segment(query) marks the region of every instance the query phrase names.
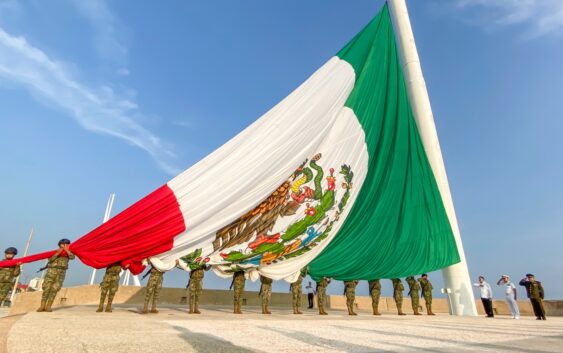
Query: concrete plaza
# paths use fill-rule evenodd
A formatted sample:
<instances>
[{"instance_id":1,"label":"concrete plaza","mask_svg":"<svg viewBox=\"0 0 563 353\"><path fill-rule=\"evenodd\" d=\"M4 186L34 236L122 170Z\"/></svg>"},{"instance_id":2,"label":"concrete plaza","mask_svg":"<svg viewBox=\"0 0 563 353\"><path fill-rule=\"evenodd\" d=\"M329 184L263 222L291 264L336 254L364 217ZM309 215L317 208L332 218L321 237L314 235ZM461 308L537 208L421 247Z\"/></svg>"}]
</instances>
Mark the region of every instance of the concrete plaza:
<instances>
[{"instance_id":1,"label":"concrete plaza","mask_svg":"<svg viewBox=\"0 0 563 353\"><path fill-rule=\"evenodd\" d=\"M320 317L312 310L305 310L305 315L292 315L287 307L272 308L273 315L260 315L258 307L244 307L245 315L232 315L230 307L216 306L204 306L202 315L188 315L185 306L167 306L162 308L159 314L142 315L138 313L139 307L131 305L120 305L111 313L95 313L95 305L61 307L50 313L30 313L0 318L0 352L18 353L29 352L55 353L80 352L136 352L357 352L476 352L561 352L563 345L563 317L548 317L548 321L537 321L530 317L513 320L505 316L489 319L482 317L453 317L443 314L434 317L409 315L401 317L389 313L377 318L362 310L358 317L350 317L341 310L330 310L328 316Z\"/></svg>"}]
</instances>

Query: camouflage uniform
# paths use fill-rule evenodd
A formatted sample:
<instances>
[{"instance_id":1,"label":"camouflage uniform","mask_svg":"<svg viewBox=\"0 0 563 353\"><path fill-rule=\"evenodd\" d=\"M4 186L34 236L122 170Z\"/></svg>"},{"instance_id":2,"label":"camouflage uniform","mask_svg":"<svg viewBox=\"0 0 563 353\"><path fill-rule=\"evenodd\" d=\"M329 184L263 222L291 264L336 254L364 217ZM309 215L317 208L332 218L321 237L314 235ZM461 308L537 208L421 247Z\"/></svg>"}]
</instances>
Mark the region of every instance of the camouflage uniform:
<instances>
[{"instance_id":1,"label":"camouflage uniform","mask_svg":"<svg viewBox=\"0 0 563 353\"><path fill-rule=\"evenodd\" d=\"M358 315L354 311L355 293L355 289L359 281L355 280L353 281L345 281L344 284L345 288L344 290L346 298L347 307L348 309L349 315Z\"/></svg>"},{"instance_id":2,"label":"camouflage uniform","mask_svg":"<svg viewBox=\"0 0 563 353\"><path fill-rule=\"evenodd\" d=\"M324 277L319 281L317 281L317 289L316 287L319 312L320 315L327 315L326 310L325 312L324 308L326 297L326 288L330 282L330 280L325 277Z\"/></svg>"},{"instance_id":3,"label":"camouflage uniform","mask_svg":"<svg viewBox=\"0 0 563 353\"><path fill-rule=\"evenodd\" d=\"M422 296L424 297L426 309L427 309L427 314L430 315L435 315L432 311L432 293L433 287L431 283L428 279L420 278L419 279L420 284L422 291Z\"/></svg>"},{"instance_id":4,"label":"camouflage uniform","mask_svg":"<svg viewBox=\"0 0 563 353\"><path fill-rule=\"evenodd\" d=\"M302 287L303 275L302 277L301 273L296 282L292 283L291 284L292 301L293 311L294 314L302 314L299 310L299 309L301 305Z\"/></svg>"},{"instance_id":5,"label":"camouflage uniform","mask_svg":"<svg viewBox=\"0 0 563 353\"><path fill-rule=\"evenodd\" d=\"M369 288L369 292L372 299L373 316L374 315L381 315L378 310L378 308L381 292L381 285L379 279L376 279L368 281Z\"/></svg>"},{"instance_id":6,"label":"camouflage uniform","mask_svg":"<svg viewBox=\"0 0 563 353\"><path fill-rule=\"evenodd\" d=\"M189 313L201 314L198 308L199 304L199 299L201 296L203 288L204 271L206 271L211 267L204 265L198 265L192 264L190 267L190 278L188 286L189 298Z\"/></svg>"},{"instance_id":7,"label":"camouflage uniform","mask_svg":"<svg viewBox=\"0 0 563 353\"><path fill-rule=\"evenodd\" d=\"M117 263L111 265L107 267L102 281L100 284L101 292L100 302L98 307L97 312L103 311L103 306L107 295L107 301L106 312L112 312L112 307L111 307L114 296L118 289L121 270L121 264Z\"/></svg>"},{"instance_id":8,"label":"camouflage uniform","mask_svg":"<svg viewBox=\"0 0 563 353\"><path fill-rule=\"evenodd\" d=\"M68 267L69 261L74 259L75 255L71 253L61 256L61 253L55 253L52 257L48 259L47 270L42 286L42 299L40 308L38 310L39 312L44 311L50 312L53 303L57 294L62 287Z\"/></svg>"},{"instance_id":9,"label":"camouflage uniform","mask_svg":"<svg viewBox=\"0 0 563 353\"><path fill-rule=\"evenodd\" d=\"M9 292L13 289L14 285L14 281L16 277L20 274L21 270L19 265L9 267L4 267L0 268L0 306L6 298ZM9 260L8 258L3 260Z\"/></svg>"},{"instance_id":10,"label":"camouflage uniform","mask_svg":"<svg viewBox=\"0 0 563 353\"><path fill-rule=\"evenodd\" d=\"M405 315L402 310L403 295L404 287L400 279L396 278L392 279L394 292L393 295L397 308L398 312L398 315Z\"/></svg>"},{"instance_id":11,"label":"camouflage uniform","mask_svg":"<svg viewBox=\"0 0 563 353\"><path fill-rule=\"evenodd\" d=\"M153 266L150 271L150 276L148 280L146 288L144 305L143 309L143 313L147 313L149 304L152 304L151 313L158 313L156 307L163 282L163 275L165 274Z\"/></svg>"},{"instance_id":12,"label":"camouflage uniform","mask_svg":"<svg viewBox=\"0 0 563 353\"><path fill-rule=\"evenodd\" d=\"M243 301L243 297L245 284L245 275L244 271L238 271L233 274L234 297L234 313L238 314L242 314L241 307Z\"/></svg>"},{"instance_id":13,"label":"camouflage uniform","mask_svg":"<svg viewBox=\"0 0 563 353\"><path fill-rule=\"evenodd\" d=\"M409 290L408 294L410 295L412 308L414 313L414 315L421 315L419 312L419 297L420 285L413 276L408 276L406 280L409 286Z\"/></svg>"},{"instance_id":14,"label":"camouflage uniform","mask_svg":"<svg viewBox=\"0 0 563 353\"><path fill-rule=\"evenodd\" d=\"M272 290L271 289L273 280L271 279L261 275L260 277L261 285L260 289L260 293L262 308L262 314L270 314L272 313L268 310L268 306L270 302Z\"/></svg>"}]
</instances>

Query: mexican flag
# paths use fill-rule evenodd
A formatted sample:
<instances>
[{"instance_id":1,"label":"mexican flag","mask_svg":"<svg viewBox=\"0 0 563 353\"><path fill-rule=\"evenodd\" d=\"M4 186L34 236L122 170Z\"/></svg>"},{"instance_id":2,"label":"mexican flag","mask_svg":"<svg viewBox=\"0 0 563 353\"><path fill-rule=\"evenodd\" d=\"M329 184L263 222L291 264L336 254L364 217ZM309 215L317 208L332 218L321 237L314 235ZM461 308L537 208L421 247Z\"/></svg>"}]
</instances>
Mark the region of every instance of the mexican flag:
<instances>
[{"instance_id":1,"label":"mexican flag","mask_svg":"<svg viewBox=\"0 0 563 353\"><path fill-rule=\"evenodd\" d=\"M312 277L327 276L342 280L403 277L446 267L460 261L452 230L410 106L388 9L386 5L368 25L294 91L250 126L205 158L138 202L94 230L72 243L71 250L87 265L100 269L116 262L130 265L133 273L138 273L148 263L164 270L172 268L178 258L192 265L203 263L210 264L219 275L228 276L234 271L245 270L252 279L261 274L274 279L295 280L301 269L309 264ZM45 257L53 252L48 252L31 258Z\"/></svg>"}]
</instances>

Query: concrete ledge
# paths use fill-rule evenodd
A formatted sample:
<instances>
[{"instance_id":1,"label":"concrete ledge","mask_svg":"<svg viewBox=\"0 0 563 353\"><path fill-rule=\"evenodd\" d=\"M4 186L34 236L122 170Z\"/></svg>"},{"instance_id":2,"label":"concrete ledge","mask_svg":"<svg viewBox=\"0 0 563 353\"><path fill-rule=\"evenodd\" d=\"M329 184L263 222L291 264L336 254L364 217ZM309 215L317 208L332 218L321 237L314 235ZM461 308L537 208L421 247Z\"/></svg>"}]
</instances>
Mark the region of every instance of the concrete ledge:
<instances>
[{"instance_id":1,"label":"concrete ledge","mask_svg":"<svg viewBox=\"0 0 563 353\"><path fill-rule=\"evenodd\" d=\"M88 305L98 304L99 300L100 290L98 285L83 285L85 286L70 287L61 289L56 298L53 307ZM36 310L40 303L42 292L25 292L17 295L10 310L10 315L20 314ZM144 301L145 288L130 286L120 286L113 304L127 304L142 305ZM204 290L200 303L204 305L218 305L227 306L232 305L233 297L233 292L224 290ZM165 305L187 305L187 290L183 288L163 288L160 294L159 303ZM548 316L563 316L563 301L553 300L544 301ZM291 293L273 293L271 305L291 308ZM327 304L329 308L339 310L346 310L346 301L343 295L332 295L327 298ZM381 297L379 308L381 312L396 312L396 307L392 297ZM257 292L251 291L246 291L243 300L243 305L260 306L260 299ZM438 313L448 313L448 301L444 298L434 298L433 303L433 312ZM356 296L356 307L360 310L366 310L371 311L371 298L367 296ZM495 300L493 305L496 315L510 315L506 302L502 300ZM522 316L533 316L531 304L527 301L522 300L518 302ZM405 298L403 304L403 310L408 314L411 310L410 298ZM476 300L478 311L480 315L484 314L480 300ZM302 301L303 308L307 306L307 297L303 294ZM420 303L425 311L423 299Z\"/></svg>"}]
</instances>

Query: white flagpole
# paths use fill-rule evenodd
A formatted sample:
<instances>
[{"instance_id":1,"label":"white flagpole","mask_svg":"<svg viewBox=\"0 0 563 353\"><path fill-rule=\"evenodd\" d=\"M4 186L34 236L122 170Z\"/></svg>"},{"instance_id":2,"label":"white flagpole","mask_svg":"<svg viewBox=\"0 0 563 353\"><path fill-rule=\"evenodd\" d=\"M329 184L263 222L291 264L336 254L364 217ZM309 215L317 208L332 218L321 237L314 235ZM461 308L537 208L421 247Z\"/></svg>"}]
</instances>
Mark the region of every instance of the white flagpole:
<instances>
[{"instance_id":1,"label":"white flagpole","mask_svg":"<svg viewBox=\"0 0 563 353\"><path fill-rule=\"evenodd\" d=\"M23 263L20 267L20 275L17 276L15 282L10 298L10 303L13 303L16 293L19 282L20 277L23 269ZM34 228L32 227L31 231L30 231L26 245L24 252L23 257L27 256L28 251L30 244L32 238L34 233Z\"/></svg>"},{"instance_id":2,"label":"white flagpole","mask_svg":"<svg viewBox=\"0 0 563 353\"><path fill-rule=\"evenodd\" d=\"M111 215L111 212L113 205L115 197L115 193L111 193L113 194L110 194L104 215L103 222L104 223L108 221ZM94 269L93 269L89 284L92 285L94 284L96 272L98 270Z\"/></svg>"},{"instance_id":3,"label":"white flagpole","mask_svg":"<svg viewBox=\"0 0 563 353\"><path fill-rule=\"evenodd\" d=\"M398 49L401 59L403 72L411 106L425 150L435 177L454 235L461 261L457 264L448 267L442 270L442 273L446 288L451 290L451 314L455 315L476 316L477 313L467 265L456 216L436 129L429 98L416 47L405 0L387 0L394 27Z\"/></svg>"}]
</instances>

